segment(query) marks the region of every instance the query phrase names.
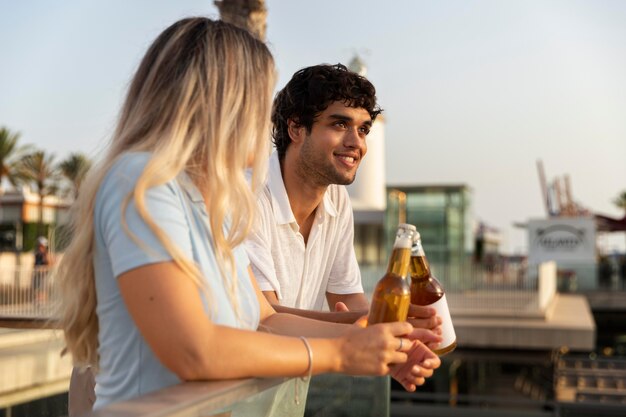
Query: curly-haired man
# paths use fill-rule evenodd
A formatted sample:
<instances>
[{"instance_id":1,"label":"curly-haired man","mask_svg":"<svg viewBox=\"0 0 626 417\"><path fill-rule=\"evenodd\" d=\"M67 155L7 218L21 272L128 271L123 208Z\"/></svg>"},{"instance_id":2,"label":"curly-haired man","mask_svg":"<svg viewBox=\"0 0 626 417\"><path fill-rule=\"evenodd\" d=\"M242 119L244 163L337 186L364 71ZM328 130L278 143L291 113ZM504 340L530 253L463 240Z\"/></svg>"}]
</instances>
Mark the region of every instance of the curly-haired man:
<instances>
[{"instance_id":1,"label":"curly-haired man","mask_svg":"<svg viewBox=\"0 0 626 417\"><path fill-rule=\"evenodd\" d=\"M298 314L313 318L341 322L353 322L368 310L368 302L363 292L360 273L353 247L354 227L352 210L347 191L344 186L353 182L359 165L367 151L366 138L374 121L381 111L377 104L375 88L367 79L339 64L312 66L299 70L275 98L272 115L273 129L272 135L276 150L271 156L268 180L259 197L259 210L257 226L246 244L254 274L261 290L278 311ZM414 325L433 329L438 323L433 311L412 306L412 314L418 320ZM331 307L350 312L322 313L326 301Z\"/></svg>"}]
</instances>

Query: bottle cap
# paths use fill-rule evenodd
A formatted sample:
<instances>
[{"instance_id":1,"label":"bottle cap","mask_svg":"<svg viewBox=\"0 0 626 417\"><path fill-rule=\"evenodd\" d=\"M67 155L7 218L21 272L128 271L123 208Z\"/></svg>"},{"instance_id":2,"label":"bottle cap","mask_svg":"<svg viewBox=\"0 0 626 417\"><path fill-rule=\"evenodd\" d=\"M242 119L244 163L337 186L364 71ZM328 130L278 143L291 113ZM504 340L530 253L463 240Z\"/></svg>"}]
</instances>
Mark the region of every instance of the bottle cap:
<instances>
[{"instance_id":1,"label":"bottle cap","mask_svg":"<svg viewBox=\"0 0 626 417\"><path fill-rule=\"evenodd\" d=\"M394 248L411 248L412 244L414 240L414 235L416 232L416 228L412 224L402 223L398 225L395 243L394 244Z\"/></svg>"}]
</instances>

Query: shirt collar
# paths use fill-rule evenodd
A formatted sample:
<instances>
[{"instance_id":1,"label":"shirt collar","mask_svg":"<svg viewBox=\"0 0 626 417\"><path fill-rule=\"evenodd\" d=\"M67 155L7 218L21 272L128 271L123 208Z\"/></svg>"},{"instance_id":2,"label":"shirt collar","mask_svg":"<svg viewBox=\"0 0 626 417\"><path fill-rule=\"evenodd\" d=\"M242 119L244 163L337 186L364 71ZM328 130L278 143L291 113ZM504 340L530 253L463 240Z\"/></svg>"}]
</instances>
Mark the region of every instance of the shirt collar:
<instances>
[{"instance_id":1,"label":"shirt collar","mask_svg":"<svg viewBox=\"0 0 626 417\"><path fill-rule=\"evenodd\" d=\"M285 224L296 223L295 217L291 208L281 172L280 162L278 157L278 153L275 151L270 155L267 185L271 194L273 202L272 206L275 219L277 224ZM330 216L334 217L338 214L336 208L330 197L330 191L328 188L324 195L322 207Z\"/></svg>"},{"instance_id":2,"label":"shirt collar","mask_svg":"<svg viewBox=\"0 0 626 417\"><path fill-rule=\"evenodd\" d=\"M285 186L283 181L278 153L275 151L270 155L268 174L268 180L267 184L273 201L272 207L276 223L281 225L284 224L295 223L296 221L291 208Z\"/></svg>"},{"instance_id":3,"label":"shirt collar","mask_svg":"<svg viewBox=\"0 0 626 417\"><path fill-rule=\"evenodd\" d=\"M325 210L330 216L335 217L337 216L337 211L335 205L332 200L330 196L330 191L329 189L334 185L330 185L328 189L326 190L323 201L324 208Z\"/></svg>"}]
</instances>

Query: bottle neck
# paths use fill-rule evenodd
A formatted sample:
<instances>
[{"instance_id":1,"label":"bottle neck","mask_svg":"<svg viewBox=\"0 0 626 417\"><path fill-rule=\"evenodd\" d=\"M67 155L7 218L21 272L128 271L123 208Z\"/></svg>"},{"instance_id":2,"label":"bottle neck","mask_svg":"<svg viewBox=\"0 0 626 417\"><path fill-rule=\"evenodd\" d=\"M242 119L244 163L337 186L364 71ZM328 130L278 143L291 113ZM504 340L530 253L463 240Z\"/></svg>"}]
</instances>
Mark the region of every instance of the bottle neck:
<instances>
[{"instance_id":1,"label":"bottle neck","mask_svg":"<svg viewBox=\"0 0 626 417\"><path fill-rule=\"evenodd\" d=\"M411 278L418 280L424 280L430 278L431 274L429 264L427 259L423 256L411 256Z\"/></svg>"},{"instance_id":2,"label":"bottle neck","mask_svg":"<svg viewBox=\"0 0 626 417\"><path fill-rule=\"evenodd\" d=\"M414 279L428 279L431 275L429 263L426 257L420 241L418 240L413 246L411 250L411 277Z\"/></svg>"},{"instance_id":3,"label":"bottle neck","mask_svg":"<svg viewBox=\"0 0 626 417\"><path fill-rule=\"evenodd\" d=\"M392 254L390 258L388 267L386 272L405 278L409 274L410 264L411 250L408 248L398 248L394 247Z\"/></svg>"}]
</instances>

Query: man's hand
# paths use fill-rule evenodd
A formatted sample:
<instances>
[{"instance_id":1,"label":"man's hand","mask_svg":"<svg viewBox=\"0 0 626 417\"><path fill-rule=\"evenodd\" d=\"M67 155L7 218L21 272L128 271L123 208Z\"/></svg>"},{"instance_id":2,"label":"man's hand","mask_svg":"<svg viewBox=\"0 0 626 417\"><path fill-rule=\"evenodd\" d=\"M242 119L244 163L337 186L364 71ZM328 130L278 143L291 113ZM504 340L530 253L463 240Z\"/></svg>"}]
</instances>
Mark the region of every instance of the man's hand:
<instances>
[{"instance_id":1,"label":"man's hand","mask_svg":"<svg viewBox=\"0 0 626 417\"><path fill-rule=\"evenodd\" d=\"M417 386L425 384L425 378L431 377L435 369L437 369L441 363L440 359L422 343L418 341L413 341L413 347L407 352L408 358L404 364L396 364L390 366L390 375L399 382L400 382L405 389L410 392L414 392Z\"/></svg>"},{"instance_id":2,"label":"man's hand","mask_svg":"<svg viewBox=\"0 0 626 417\"><path fill-rule=\"evenodd\" d=\"M354 323L354 325L358 327L363 328L367 327L368 312L366 311L362 311L363 315L358 318ZM350 312L349 308L348 307L345 303L341 302L337 302L335 305L335 312Z\"/></svg>"},{"instance_id":3,"label":"man's hand","mask_svg":"<svg viewBox=\"0 0 626 417\"><path fill-rule=\"evenodd\" d=\"M441 342L442 329L441 326L442 321L441 317L437 316L435 308L410 304L408 317L407 321L412 325L414 329L412 333L406 337L415 340L419 340L425 344L429 349L435 349Z\"/></svg>"},{"instance_id":4,"label":"man's hand","mask_svg":"<svg viewBox=\"0 0 626 417\"><path fill-rule=\"evenodd\" d=\"M346 304L342 302L338 302L335 304L335 308L334 311L337 312L348 312L350 311Z\"/></svg>"},{"instance_id":5,"label":"man's hand","mask_svg":"<svg viewBox=\"0 0 626 417\"><path fill-rule=\"evenodd\" d=\"M436 328L441 326L442 322L441 317L437 316L435 308L410 304L409 309L408 316L408 320L415 328L430 329L432 330Z\"/></svg>"}]
</instances>

